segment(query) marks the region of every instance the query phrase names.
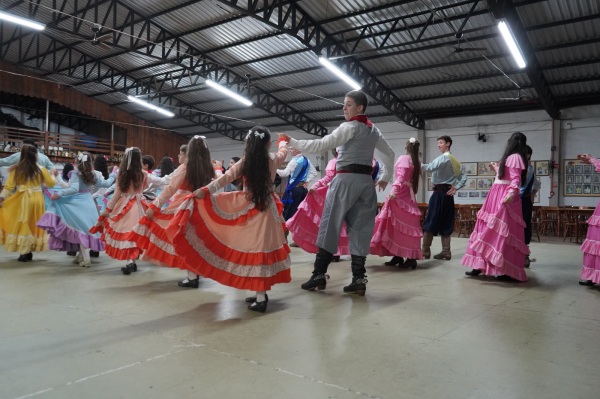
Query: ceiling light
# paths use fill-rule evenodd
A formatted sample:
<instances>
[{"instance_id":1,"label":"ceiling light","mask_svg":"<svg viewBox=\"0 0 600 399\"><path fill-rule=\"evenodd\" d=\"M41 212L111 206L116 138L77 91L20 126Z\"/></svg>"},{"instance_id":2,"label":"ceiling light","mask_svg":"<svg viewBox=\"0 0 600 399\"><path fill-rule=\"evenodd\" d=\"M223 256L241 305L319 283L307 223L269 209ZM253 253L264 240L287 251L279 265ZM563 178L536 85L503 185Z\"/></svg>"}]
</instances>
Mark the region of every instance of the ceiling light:
<instances>
[{"instance_id":1,"label":"ceiling light","mask_svg":"<svg viewBox=\"0 0 600 399\"><path fill-rule=\"evenodd\" d=\"M254 103L248 99L217 83L211 80L207 79L205 82L207 85L234 99L247 106L250 106Z\"/></svg>"},{"instance_id":2,"label":"ceiling light","mask_svg":"<svg viewBox=\"0 0 600 399\"><path fill-rule=\"evenodd\" d=\"M518 44L509 26L505 21L501 21L498 23L498 27L502 36L512 55L518 67L522 69L526 67L526 63L523 56L521 52Z\"/></svg>"},{"instance_id":3,"label":"ceiling light","mask_svg":"<svg viewBox=\"0 0 600 399\"><path fill-rule=\"evenodd\" d=\"M40 31L45 29L45 25L28 19L23 18L10 14L0 11L0 20L8 21L13 23L31 28L36 30L40 30Z\"/></svg>"},{"instance_id":4,"label":"ceiling light","mask_svg":"<svg viewBox=\"0 0 600 399\"><path fill-rule=\"evenodd\" d=\"M355 90L361 90L361 85L360 85L346 74L339 68L328 60L327 58L320 56L319 59L320 63L326 67L331 71L337 76L344 81L349 85Z\"/></svg>"},{"instance_id":5,"label":"ceiling light","mask_svg":"<svg viewBox=\"0 0 600 399\"><path fill-rule=\"evenodd\" d=\"M140 99L130 95L128 95L128 99L131 101L150 109L155 111L166 116L171 117L176 116L173 112L160 108L152 104Z\"/></svg>"}]
</instances>

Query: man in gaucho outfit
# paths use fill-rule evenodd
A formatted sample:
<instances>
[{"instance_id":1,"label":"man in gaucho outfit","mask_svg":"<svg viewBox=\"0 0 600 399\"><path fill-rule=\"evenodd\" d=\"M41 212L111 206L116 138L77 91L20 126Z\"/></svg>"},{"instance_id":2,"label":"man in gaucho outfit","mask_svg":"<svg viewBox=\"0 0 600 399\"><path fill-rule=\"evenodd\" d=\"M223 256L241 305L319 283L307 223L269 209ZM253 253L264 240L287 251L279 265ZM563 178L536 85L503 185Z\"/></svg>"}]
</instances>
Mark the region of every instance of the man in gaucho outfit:
<instances>
[{"instance_id":1,"label":"man in gaucho outfit","mask_svg":"<svg viewBox=\"0 0 600 399\"><path fill-rule=\"evenodd\" d=\"M343 110L346 121L331 133L323 138L314 140L297 140L287 137L290 146L306 153L319 153L338 148L338 156L336 164L336 174L329 187L321 220L316 244L319 249L315 261L312 277L300 287L305 290L326 289L327 269L337 248L342 225L345 221L350 242L351 264L353 277L351 283L343 289L345 293L365 294L367 282L365 264L370 248L370 241L372 237L377 209L376 184L382 191L386 187L393 171L394 152L379 130L364 114L368 104L367 96L361 91L350 91L345 96ZM372 178L374 152L376 148L381 154L380 159L384 166L382 175L375 185Z\"/></svg>"}]
</instances>

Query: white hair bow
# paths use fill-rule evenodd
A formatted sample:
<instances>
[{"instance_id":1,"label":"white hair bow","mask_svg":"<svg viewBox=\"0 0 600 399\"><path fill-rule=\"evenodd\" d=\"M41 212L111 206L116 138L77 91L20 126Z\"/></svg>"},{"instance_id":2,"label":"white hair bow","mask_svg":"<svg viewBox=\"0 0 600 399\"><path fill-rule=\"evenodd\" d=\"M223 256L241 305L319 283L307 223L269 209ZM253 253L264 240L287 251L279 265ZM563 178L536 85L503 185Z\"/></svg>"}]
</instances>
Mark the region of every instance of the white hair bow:
<instances>
[{"instance_id":1,"label":"white hair bow","mask_svg":"<svg viewBox=\"0 0 600 399\"><path fill-rule=\"evenodd\" d=\"M253 133L252 129L250 129L247 134L246 139L248 139L249 138L251 134L253 134L258 137L259 137L264 140L265 134L264 132L260 133L258 131L254 131Z\"/></svg>"},{"instance_id":2,"label":"white hair bow","mask_svg":"<svg viewBox=\"0 0 600 399\"><path fill-rule=\"evenodd\" d=\"M88 160L88 155L80 152L77 158L79 162L87 162Z\"/></svg>"},{"instance_id":3,"label":"white hair bow","mask_svg":"<svg viewBox=\"0 0 600 399\"><path fill-rule=\"evenodd\" d=\"M129 170L130 169L131 161L131 153L134 147L130 147L125 150L125 154L124 155L127 160L127 168L125 169Z\"/></svg>"},{"instance_id":4,"label":"white hair bow","mask_svg":"<svg viewBox=\"0 0 600 399\"><path fill-rule=\"evenodd\" d=\"M409 140L409 142L413 144L417 142L417 139L413 137L412 136Z\"/></svg>"},{"instance_id":5,"label":"white hair bow","mask_svg":"<svg viewBox=\"0 0 600 399\"><path fill-rule=\"evenodd\" d=\"M196 135L192 138L195 139L202 139L204 144L205 148L209 148L208 147L206 140L206 137L201 135Z\"/></svg>"}]
</instances>

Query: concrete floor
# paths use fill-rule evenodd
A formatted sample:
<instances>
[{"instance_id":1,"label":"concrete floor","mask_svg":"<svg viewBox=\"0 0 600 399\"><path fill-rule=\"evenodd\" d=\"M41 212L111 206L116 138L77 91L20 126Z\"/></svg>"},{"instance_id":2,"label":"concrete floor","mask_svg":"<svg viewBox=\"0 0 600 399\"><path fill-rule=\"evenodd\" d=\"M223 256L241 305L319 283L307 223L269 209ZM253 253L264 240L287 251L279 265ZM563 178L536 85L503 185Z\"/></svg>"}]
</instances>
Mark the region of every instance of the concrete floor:
<instances>
[{"instance_id":1,"label":"concrete floor","mask_svg":"<svg viewBox=\"0 0 600 399\"><path fill-rule=\"evenodd\" d=\"M332 264L327 291L312 293L301 291L299 286L311 273L313 256L293 247L293 282L273 289L266 315L248 311L242 299L249 294L203 280L199 290L180 289L176 283L185 273L141 263L139 272L124 277L119 270L122 264L108 259L103 253L88 270L71 264L72 258L57 252L36 253L31 263L18 263L15 255L0 251L0 398L360 398L599 398L600 385L600 289L582 287L577 284L582 257L577 244L533 243L531 247L537 261L531 265L528 283L506 283L487 278L467 278L459 261L468 240L453 238L453 261L422 261L417 270L399 270L382 265L385 258L369 257L367 297L348 296L341 292L350 275L348 261ZM440 250L437 239L433 251Z\"/></svg>"}]
</instances>

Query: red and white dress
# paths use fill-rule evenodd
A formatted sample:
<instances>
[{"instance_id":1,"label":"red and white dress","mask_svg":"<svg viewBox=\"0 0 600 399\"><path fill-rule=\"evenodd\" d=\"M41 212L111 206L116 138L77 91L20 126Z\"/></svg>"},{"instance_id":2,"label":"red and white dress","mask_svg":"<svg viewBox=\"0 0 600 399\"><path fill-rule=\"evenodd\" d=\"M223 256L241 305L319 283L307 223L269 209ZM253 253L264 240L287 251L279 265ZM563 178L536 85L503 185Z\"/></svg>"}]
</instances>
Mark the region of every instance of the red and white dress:
<instances>
[{"instance_id":1,"label":"red and white dress","mask_svg":"<svg viewBox=\"0 0 600 399\"><path fill-rule=\"evenodd\" d=\"M581 247L581 251L583 252L583 265L579 280L586 281L591 281L595 284L600 284L600 207L596 206L593 214L588 220L588 230L586 236L586 238ZM596 172L600 172L600 160L591 157L591 163L594 165Z\"/></svg>"},{"instance_id":2,"label":"red and white dress","mask_svg":"<svg viewBox=\"0 0 600 399\"><path fill-rule=\"evenodd\" d=\"M466 252L461 261L463 265L473 269L482 270L483 274L494 276L507 275L519 281L526 281L527 277L524 266L525 258L530 252L525 242L524 235L525 224L522 215L520 192L521 173L526 167L520 154L512 154L506 159L504 179L500 180L496 174L496 179L481 209L477 215L477 221L473 232L470 237ZM504 198L511 194L514 200L510 203L503 203Z\"/></svg>"},{"instance_id":3,"label":"red and white dress","mask_svg":"<svg viewBox=\"0 0 600 399\"><path fill-rule=\"evenodd\" d=\"M186 164L182 164L175 170L171 176L169 184L149 206L149 208L154 210L154 217L150 219L144 216L134 228L131 238L143 252L142 259L161 266L184 269L188 269L182 257L178 256L166 231L167 227L174 216L178 208L191 193L186 180L187 167ZM167 206L163 210L163 206L169 202Z\"/></svg>"},{"instance_id":4,"label":"red and white dress","mask_svg":"<svg viewBox=\"0 0 600 399\"><path fill-rule=\"evenodd\" d=\"M189 270L197 274L235 288L256 291L268 291L274 284L291 282L289 250L284 234L284 221L281 215L283 207L282 203L274 193L267 209L261 212L256 209L254 203L248 200L246 191L227 192L214 194L231 182L241 177L242 159L221 176L205 187L206 194L203 200L190 196L184 200L167 229L176 252L185 259ZM277 169L285 160L287 153L286 147L282 146L277 153L270 153L270 174L273 181Z\"/></svg>"},{"instance_id":5,"label":"red and white dress","mask_svg":"<svg viewBox=\"0 0 600 399\"><path fill-rule=\"evenodd\" d=\"M382 256L397 256L409 259L422 259L421 239L423 235L420 221L421 213L418 207L412 187L412 178L414 167L410 155L401 155L395 163L395 180L391 192L395 197L386 201L376 218L373 237L370 246L370 254Z\"/></svg>"},{"instance_id":6,"label":"red and white dress","mask_svg":"<svg viewBox=\"0 0 600 399\"><path fill-rule=\"evenodd\" d=\"M328 162L326 170L325 176L314 184L306 197L299 206L297 211L294 216L287 221L286 225L291 235L294 242L301 248L307 252L312 253L318 253L318 248L316 243L321 217L325 202L328 187L336 173L336 165L337 157ZM349 255L349 240L347 234L345 224L342 228L338 245L338 249L335 255Z\"/></svg>"},{"instance_id":7,"label":"red and white dress","mask_svg":"<svg viewBox=\"0 0 600 399\"><path fill-rule=\"evenodd\" d=\"M89 229L92 234L101 232L101 238L105 245L105 250L107 255L114 259L121 260L137 259L141 252L136 242L131 239L131 233L133 229L144 215L147 208L146 201L142 193L148 186L147 176L144 176L144 182L137 191L131 186L126 192L122 192L117 185L113 196L107 205L106 212L108 212L108 216L100 215L99 221L102 223Z\"/></svg>"}]
</instances>

